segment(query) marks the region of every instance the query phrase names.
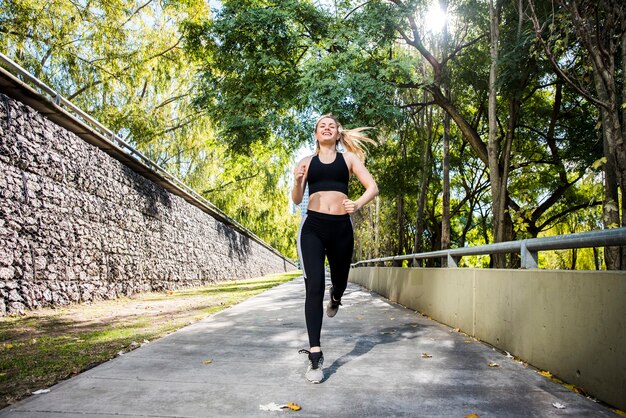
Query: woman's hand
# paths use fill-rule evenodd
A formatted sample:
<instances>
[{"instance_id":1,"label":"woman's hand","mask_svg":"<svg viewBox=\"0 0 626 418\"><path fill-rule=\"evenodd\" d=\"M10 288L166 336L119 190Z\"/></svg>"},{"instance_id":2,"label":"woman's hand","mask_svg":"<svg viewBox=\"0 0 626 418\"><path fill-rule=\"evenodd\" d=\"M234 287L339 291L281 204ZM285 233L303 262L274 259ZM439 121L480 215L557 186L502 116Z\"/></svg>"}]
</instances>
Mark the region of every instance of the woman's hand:
<instances>
[{"instance_id":1,"label":"woman's hand","mask_svg":"<svg viewBox=\"0 0 626 418\"><path fill-rule=\"evenodd\" d=\"M353 213L357 210L366 205L378 195L378 188L375 181L361 160L354 154L350 152L345 152L344 157L348 165L350 172L356 175L358 179L365 188L365 192L356 201L344 200L344 207L348 213Z\"/></svg>"},{"instance_id":2,"label":"woman's hand","mask_svg":"<svg viewBox=\"0 0 626 418\"><path fill-rule=\"evenodd\" d=\"M346 212L350 214L356 212L359 208L358 204L354 201L347 199L342 200L342 204Z\"/></svg>"},{"instance_id":3,"label":"woman's hand","mask_svg":"<svg viewBox=\"0 0 626 418\"><path fill-rule=\"evenodd\" d=\"M306 157L300 161L294 171L294 185L291 192L292 201L298 206L302 201L305 188L308 167L311 157Z\"/></svg>"},{"instance_id":4,"label":"woman's hand","mask_svg":"<svg viewBox=\"0 0 626 418\"><path fill-rule=\"evenodd\" d=\"M300 185L302 184L306 174L306 171L307 165L305 161L302 161L297 167L295 171L294 170L295 180L296 184Z\"/></svg>"}]
</instances>

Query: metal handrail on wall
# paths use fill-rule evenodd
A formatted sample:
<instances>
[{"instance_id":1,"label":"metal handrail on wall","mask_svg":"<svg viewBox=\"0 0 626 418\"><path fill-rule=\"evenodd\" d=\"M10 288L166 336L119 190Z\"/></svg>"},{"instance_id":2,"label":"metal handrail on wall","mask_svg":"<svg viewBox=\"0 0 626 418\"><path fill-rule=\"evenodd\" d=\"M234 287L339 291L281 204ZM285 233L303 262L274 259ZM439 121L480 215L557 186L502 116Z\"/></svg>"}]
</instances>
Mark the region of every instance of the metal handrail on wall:
<instances>
[{"instance_id":1,"label":"metal handrail on wall","mask_svg":"<svg viewBox=\"0 0 626 418\"><path fill-rule=\"evenodd\" d=\"M5 55L0 52L0 62L21 76L25 78L35 86L52 98L53 102L58 106L64 107L69 109L82 119L81 120L97 130L107 138L123 148L130 154L156 170L161 171L169 177L176 179L139 151L134 148L117 135L74 104L66 99L53 89L35 77L26 70Z\"/></svg>"},{"instance_id":2,"label":"metal handrail on wall","mask_svg":"<svg viewBox=\"0 0 626 418\"><path fill-rule=\"evenodd\" d=\"M285 258L281 253L266 243L259 237L230 217L202 196L179 180L125 141L119 136L62 96L53 89L31 74L4 54L0 53L0 64L11 70L49 97L56 106L70 111L70 115L90 127L103 140L155 173L166 182L178 190L180 194L189 198L204 210L220 221L248 236L280 257Z\"/></svg>"},{"instance_id":3,"label":"metal handrail on wall","mask_svg":"<svg viewBox=\"0 0 626 418\"><path fill-rule=\"evenodd\" d=\"M484 245L435 251L431 252L392 256L359 261L353 264L352 267L364 266L392 261L415 260L439 258L447 258L447 267L458 267L458 262L463 256L476 255L485 255L505 253L521 253L521 268L538 268L538 251L582 248L616 246L626 246L626 227L618 228L548 237L506 242Z\"/></svg>"}]
</instances>

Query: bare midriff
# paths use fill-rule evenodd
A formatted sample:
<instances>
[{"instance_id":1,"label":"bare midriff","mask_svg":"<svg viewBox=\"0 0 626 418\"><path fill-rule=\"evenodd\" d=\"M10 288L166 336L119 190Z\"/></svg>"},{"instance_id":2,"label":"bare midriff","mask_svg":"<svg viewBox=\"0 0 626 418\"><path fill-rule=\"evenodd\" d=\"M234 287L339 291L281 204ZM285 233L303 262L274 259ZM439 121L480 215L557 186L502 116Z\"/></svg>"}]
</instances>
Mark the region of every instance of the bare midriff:
<instances>
[{"instance_id":1,"label":"bare midriff","mask_svg":"<svg viewBox=\"0 0 626 418\"><path fill-rule=\"evenodd\" d=\"M309 198L308 209L317 212L329 214L342 215L347 213L344 208L343 204L343 200L348 198L345 194L335 191L321 191L312 194Z\"/></svg>"}]
</instances>

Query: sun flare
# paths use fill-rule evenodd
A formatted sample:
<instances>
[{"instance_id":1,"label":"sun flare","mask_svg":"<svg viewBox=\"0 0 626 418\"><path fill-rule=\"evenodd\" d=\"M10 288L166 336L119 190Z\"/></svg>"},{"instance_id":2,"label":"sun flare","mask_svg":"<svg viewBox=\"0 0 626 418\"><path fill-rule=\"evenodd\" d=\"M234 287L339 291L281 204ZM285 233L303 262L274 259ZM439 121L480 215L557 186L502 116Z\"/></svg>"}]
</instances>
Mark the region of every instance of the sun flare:
<instances>
[{"instance_id":1,"label":"sun flare","mask_svg":"<svg viewBox=\"0 0 626 418\"><path fill-rule=\"evenodd\" d=\"M426 15L425 23L427 30L433 33L438 33L442 31L446 24L447 20L447 15L445 11L441 9L440 5L436 2L431 5L431 6Z\"/></svg>"}]
</instances>

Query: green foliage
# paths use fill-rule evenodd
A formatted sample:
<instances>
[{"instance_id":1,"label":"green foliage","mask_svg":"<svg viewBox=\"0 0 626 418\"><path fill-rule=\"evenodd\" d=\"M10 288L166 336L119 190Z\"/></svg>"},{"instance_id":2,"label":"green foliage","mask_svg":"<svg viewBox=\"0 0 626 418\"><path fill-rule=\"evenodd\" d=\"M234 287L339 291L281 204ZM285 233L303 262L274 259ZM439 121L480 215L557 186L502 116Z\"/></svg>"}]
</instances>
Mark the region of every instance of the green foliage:
<instances>
[{"instance_id":1,"label":"green foliage","mask_svg":"<svg viewBox=\"0 0 626 418\"><path fill-rule=\"evenodd\" d=\"M230 153L218 143L214 143L213 154L202 166L204 170L195 188L206 198L289 258L296 259L297 255L294 241L299 224L300 217L290 212L289 187L284 178L284 167L291 164L291 159L289 154L258 143L251 146L250 156Z\"/></svg>"},{"instance_id":2,"label":"green foliage","mask_svg":"<svg viewBox=\"0 0 626 418\"><path fill-rule=\"evenodd\" d=\"M124 138L147 156L202 194L227 213L291 258L296 254L288 238L295 235L294 217L288 212L287 187L281 177L290 161L283 152L273 156L269 146L259 146L257 150L266 154L243 159L228 155L226 144L215 135L215 116L196 106L194 99L198 94L196 61L181 48L184 31L198 26L210 15L205 0L173 0L147 3L136 0L95 0L86 2L9 0L0 4L0 48L14 58L25 68Z\"/></svg>"},{"instance_id":3,"label":"green foliage","mask_svg":"<svg viewBox=\"0 0 626 418\"><path fill-rule=\"evenodd\" d=\"M9 0L0 6L0 45L46 81L83 106L229 214L289 256L294 256L298 217L290 214L289 178L296 149L311 139L312 121L319 113L335 113L346 127L371 126L382 145L370 148L367 163L380 189L376 211L372 204L355 217L357 258L412 251L419 225L425 228L417 240L426 251L441 247L443 108L467 122L464 132L454 122L451 127L450 150L452 248L492 242L491 198L488 172L467 138L468 128L483 145L488 143L489 15L486 2L467 0L448 1L449 20L447 37L429 30L425 17L431 2L416 0L400 2L345 0L321 3L310 0L225 0L212 17L201 0L172 0L144 6L132 0L95 0L77 5L56 1L40 4L30 0ZM593 229L593 217L602 198L602 181L594 164L604 153L597 126L598 111L559 76L535 38L533 26L512 3L501 3L497 91L497 151L502 164L505 140L512 137L511 157L506 185L511 239L557 232L560 225L571 224L571 231ZM563 9L548 2L537 2L537 14L548 24L545 35L554 55L572 77L591 84L593 73L586 54L572 38L575 31ZM449 90L449 104L436 106L432 92ZM489 261L467 258L464 265L483 265ZM355 198L363 189L356 181L350 186ZM420 201L424 204L423 219L416 218ZM433 152L430 160L423 159L425 148ZM422 180L426 181L426 195L420 195Z\"/></svg>"},{"instance_id":4,"label":"green foliage","mask_svg":"<svg viewBox=\"0 0 626 418\"><path fill-rule=\"evenodd\" d=\"M185 26L188 52L205 60L202 67L201 90L198 103L206 108L218 123L221 137L237 152L248 152L250 144L268 140L280 128L287 146L294 149L298 141L304 138L304 131L298 124L286 122L293 118L292 108L300 109L300 72L299 63L324 27L323 21L310 4L291 1L281 2L280 7L265 2L236 0L223 2L221 9L212 20L196 24L190 23Z\"/></svg>"}]
</instances>

